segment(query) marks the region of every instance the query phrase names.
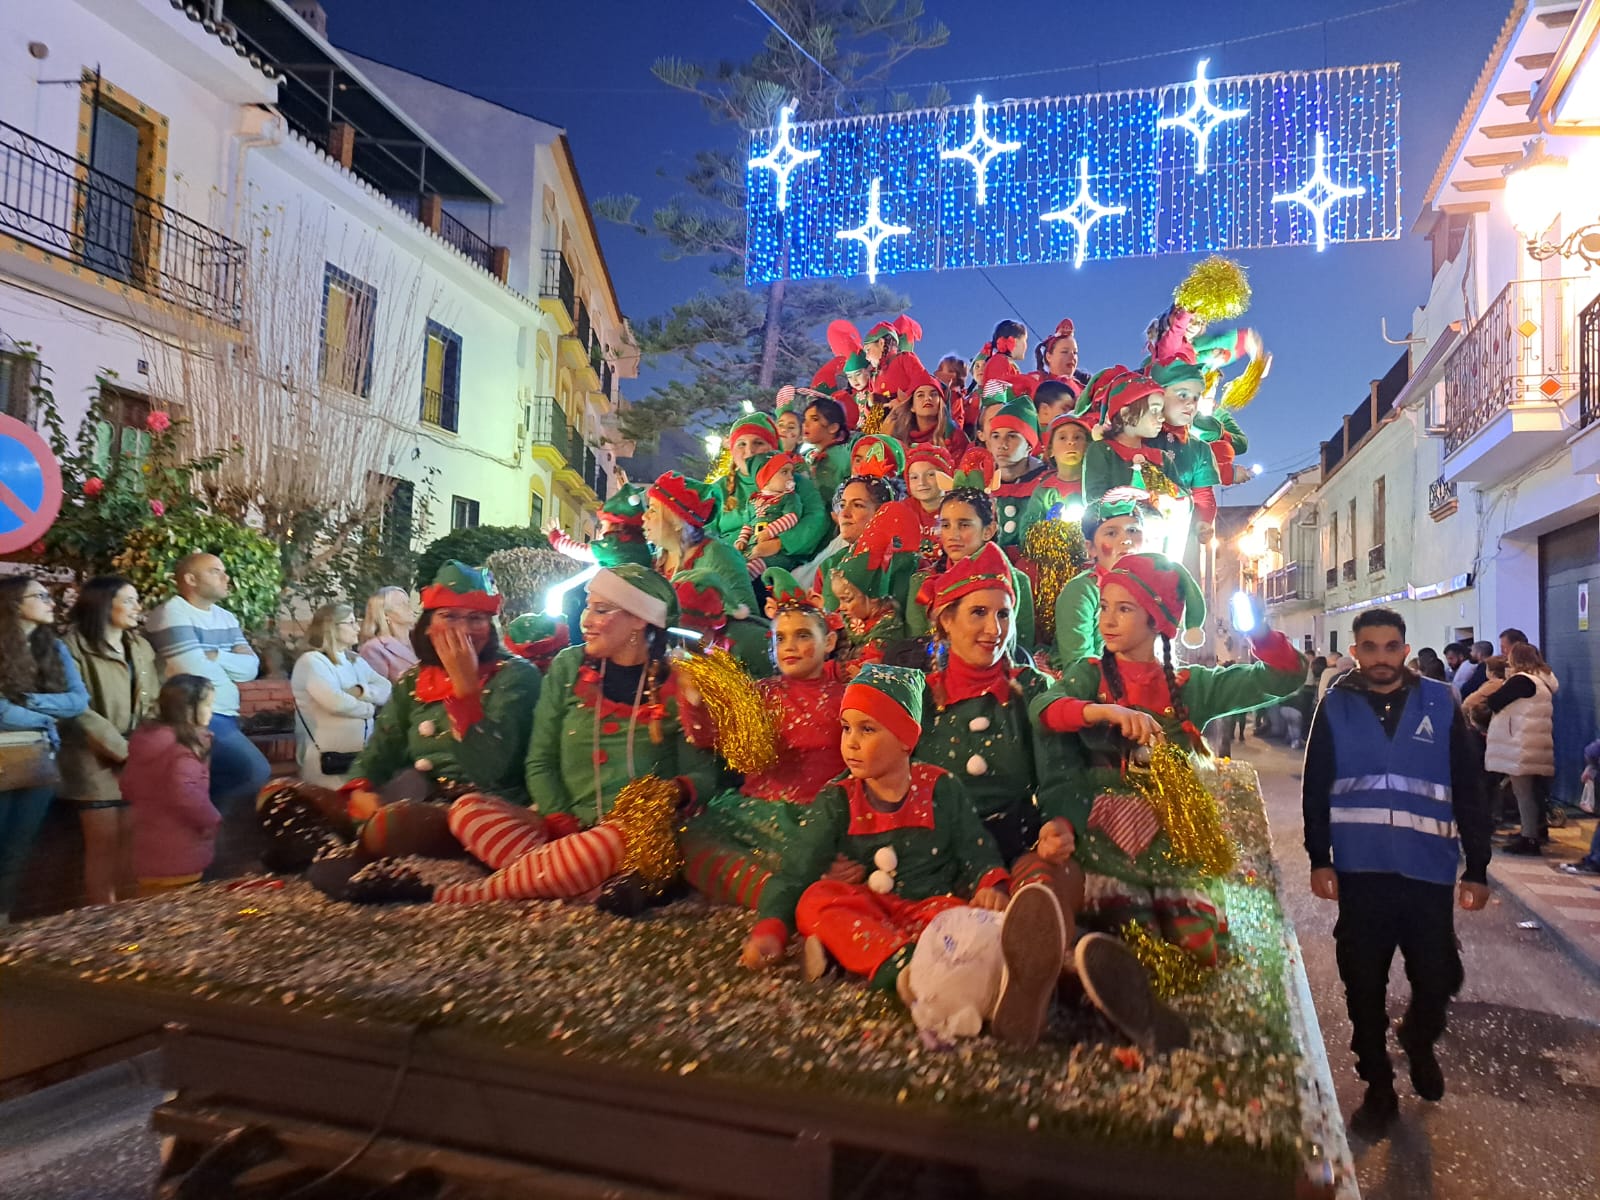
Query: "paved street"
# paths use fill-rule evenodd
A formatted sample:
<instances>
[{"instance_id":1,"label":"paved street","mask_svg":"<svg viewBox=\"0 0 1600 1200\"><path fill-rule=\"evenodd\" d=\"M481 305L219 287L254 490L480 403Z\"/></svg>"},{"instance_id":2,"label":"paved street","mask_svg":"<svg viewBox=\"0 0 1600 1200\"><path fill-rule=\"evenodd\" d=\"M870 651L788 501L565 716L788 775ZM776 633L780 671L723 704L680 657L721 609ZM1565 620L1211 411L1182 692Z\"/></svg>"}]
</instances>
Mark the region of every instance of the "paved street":
<instances>
[{"instance_id":1,"label":"paved street","mask_svg":"<svg viewBox=\"0 0 1600 1200\"><path fill-rule=\"evenodd\" d=\"M1412 1096L1396 1049L1402 1117L1388 1140L1374 1144L1351 1137L1362 1195L1370 1200L1528 1200L1600 1195L1600 980L1578 965L1569 949L1544 929L1518 929L1531 915L1497 887L1486 912L1456 915L1467 975L1439 1055L1447 1080L1447 1096L1436 1106ZM1290 914L1298 931L1343 1113L1348 1117L1363 1093L1347 1048L1350 1033L1331 940L1336 906L1311 897L1301 835L1298 754L1252 739L1234 750L1260 770ZM1397 1018L1403 1009L1406 985L1398 956L1391 976L1390 1013Z\"/></svg>"}]
</instances>

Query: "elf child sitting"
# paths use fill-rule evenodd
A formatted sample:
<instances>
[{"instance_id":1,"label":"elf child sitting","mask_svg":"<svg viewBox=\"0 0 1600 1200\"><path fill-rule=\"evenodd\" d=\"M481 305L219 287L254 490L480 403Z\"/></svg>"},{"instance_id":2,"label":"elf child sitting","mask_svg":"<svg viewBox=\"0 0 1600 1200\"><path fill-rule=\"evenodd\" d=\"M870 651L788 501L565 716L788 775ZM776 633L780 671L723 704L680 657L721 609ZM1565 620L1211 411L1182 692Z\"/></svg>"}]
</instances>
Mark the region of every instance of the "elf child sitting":
<instances>
[{"instance_id":1,"label":"elf child sitting","mask_svg":"<svg viewBox=\"0 0 1600 1200\"><path fill-rule=\"evenodd\" d=\"M1099 656L1102 647L1099 629L1100 597L1100 579L1126 554L1142 550L1144 536L1142 508L1132 499L1115 498L1096 501L1087 506L1081 519L1081 528L1091 555L1091 567L1070 579L1058 593L1054 610L1056 663L1063 670L1082 659ZM1203 618L1203 610L1189 619Z\"/></svg>"},{"instance_id":2,"label":"elf child sitting","mask_svg":"<svg viewBox=\"0 0 1600 1200\"><path fill-rule=\"evenodd\" d=\"M1086 450L1082 473L1082 492L1085 504L1098 500L1114 489L1132 486L1145 489L1149 483L1148 474L1162 467L1161 449L1152 441L1161 431L1163 421L1162 392L1160 386L1147 376L1116 365L1097 374L1084 391L1085 406L1078 411L1094 420L1101 438Z\"/></svg>"},{"instance_id":3,"label":"elf child sitting","mask_svg":"<svg viewBox=\"0 0 1600 1200\"><path fill-rule=\"evenodd\" d=\"M895 991L909 1007L914 1001L905 971L922 930L939 913L965 905L998 911L1007 908L1009 875L959 781L943 768L910 759L921 733L923 679L916 669L871 664L847 688L842 699L840 746L847 772L823 790L802 817L778 874L767 884L757 908L758 921L744 944L742 963L758 970L779 962L792 929L806 937L806 972L813 979L825 969L829 957L878 988ZM992 1024L998 1036L1038 1029L1032 1015L1047 1008L1062 969L1065 935L1059 907L1047 887L1023 888L1014 907L1017 934L1006 939L1006 985ZM866 884L821 878L841 856L867 876Z\"/></svg>"},{"instance_id":4,"label":"elf child sitting","mask_svg":"<svg viewBox=\"0 0 1600 1200\"><path fill-rule=\"evenodd\" d=\"M1074 500L1080 513L1082 505L1082 480L1084 460L1092 440L1091 434L1092 424L1087 418L1067 413L1055 417L1050 423L1044 446L1047 457L1054 465L1056 474L1043 477L1024 508L1020 523L1025 531L1037 521L1046 518L1070 519Z\"/></svg>"},{"instance_id":5,"label":"elf child sitting","mask_svg":"<svg viewBox=\"0 0 1600 1200\"><path fill-rule=\"evenodd\" d=\"M798 556L784 553L780 539L801 521L804 507L796 494L795 471L800 460L796 454L759 452L749 460L749 468L754 476L756 488L749 501L750 522L742 527L734 543L735 549L746 555L748 568L752 577L758 577L770 566L792 567L798 560Z\"/></svg>"}]
</instances>

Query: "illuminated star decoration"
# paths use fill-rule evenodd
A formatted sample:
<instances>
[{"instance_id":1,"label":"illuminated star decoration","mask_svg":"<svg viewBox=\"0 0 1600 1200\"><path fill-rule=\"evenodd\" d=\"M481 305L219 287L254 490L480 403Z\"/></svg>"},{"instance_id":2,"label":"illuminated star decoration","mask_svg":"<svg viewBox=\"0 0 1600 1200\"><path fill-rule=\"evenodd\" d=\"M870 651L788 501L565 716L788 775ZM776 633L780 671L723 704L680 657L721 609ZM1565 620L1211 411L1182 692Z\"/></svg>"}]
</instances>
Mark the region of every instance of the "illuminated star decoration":
<instances>
[{"instance_id":1,"label":"illuminated star decoration","mask_svg":"<svg viewBox=\"0 0 1600 1200\"><path fill-rule=\"evenodd\" d=\"M816 150L803 150L795 147L791 139L791 118L794 106L784 106L780 111L777 137L765 154L750 159L747 164L748 169L766 168L773 171L777 182L776 204L779 211L786 210L789 178L792 172L805 163L821 157L821 152Z\"/></svg>"},{"instance_id":2,"label":"illuminated star decoration","mask_svg":"<svg viewBox=\"0 0 1600 1200\"><path fill-rule=\"evenodd\" d=\"M852 230L840 230L834 235L838 239L858 240L866 248L867 268L866 272L869 283L875 283L877 271L877 258L880 245L889 237L908 235L912 231L909 227L884 223L879 213L881 177L874 177L870 183L867 218L862 225Z\"/></svg>"},{"instance_id":3,"label":"illuminated star decoration","mask_svg":"<svg viewBox=\"0 0 1600 1200\"><path fill-rule=\"evenodd\" d=\"M987 167L995 157L1021 149L1021 142L998 142L987 133L985 126L985 105L980 95L975 97L973 106L974 120L974 131L971 138L959 148L940 151L940 159L961 159L970 163L976 172L976 204L980 207L986 203L986 183Z\"/></svg>"},{"instance_id":4,"label":"illuminated star decoration","mask_svg":"<svg viewBox=\"0 0 1600 1200\"><path fill-rule=\"evenodd\" d=\"M1335 183L1327 173L1325 151L1325 134L1320 131L1316 134L1315 169L1310 179L1294 192L1274 194L1273 204L1285 202L1295 203L1306 209L1315 220L1317 229L1316 248L1319 252L1325 249L1327 238L1326 216L1330 209L1341 199L1365 194L1365 187L1347 187Z\"/></svg>"},{"instance_id":5,"label":"illuminated star decoration","mask_svg":"<svg viewBox=\"0 0 1600 1200\"><path fill-rule=\"evenodd\" d=\"M1065 221L1078 232L1073 263L1075 268L1081 267L1086 255L1088 233L1101 218L1126 214L1126 205L1109 206L1103 205L1093 199L1089 189L1089 160L1086 155L1079 159L1079 183L1077 195L1071 203L1064 208L1042 214L1041 221Z\"/></svg>"},{"instance_id":6,"label":"illuminated star decoration","mask_svg":"<svg viewBox=\"0 0 1600 1200\"><path fill-rule=\"evenodd\" d=\"M1222 109L1212 103L1210 92L1211 84L1205 74L1210 59L1200 61L1195 79L1191 85L1194 90L1194 96L1189 108L1175 117L1160 118L1157 122L1157 130L1173 127L1180 127L1192 132L1197 141L1196 175L1204 175L1207 171L1207 152L1210 134L1219 125L1229 121L1245 118L1249 115L1249 108Z\"/></svg>"}]
</instances>

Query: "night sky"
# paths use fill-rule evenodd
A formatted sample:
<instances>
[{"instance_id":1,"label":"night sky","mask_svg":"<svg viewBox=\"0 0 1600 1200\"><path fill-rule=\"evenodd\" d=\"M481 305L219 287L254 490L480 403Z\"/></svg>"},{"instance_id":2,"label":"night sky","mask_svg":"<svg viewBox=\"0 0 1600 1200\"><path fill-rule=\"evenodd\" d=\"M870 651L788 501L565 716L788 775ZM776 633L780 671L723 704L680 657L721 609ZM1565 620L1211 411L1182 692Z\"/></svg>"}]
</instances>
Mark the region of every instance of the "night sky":
<instances>
[{"instance_id":1,"label":"night sky","mask_svg":"<svg viewBox=\"0 0 1600 1200\"><path fill-rule=\"evenodd\" d=\"M1240 0L1209 6L1160 0L1110 5L1044 0L926 0L929 16L943 20L953 34L946 47L910 58L897 69L896 87L942 79L958 104L981 92L987 101L1153 86L1192 79L1199 58L1210 57L1210 77L1399 60L1402 68L1401 161L1405 235L1398 241L1243 252L1256 296L1247 317L1276 356L1272 376L1242 420L1253 441L1248 460L1267 467L1263 481L1224 493L1224 503L1257 502L1290 470L1315 462L1319 444L1402 352L1380 338L1380 316L1394 338L1405 335L1412 309L1427 298L1430 264L1427 242L1409 232L1445 146L1511 5L1509 0L1423 0L1385 5L1382 0ZM648 67L661 54L707 63L752 53L769 27L747 0L590 0L571 6L542 0L324 0L334 44L494 100L567 129L587 194L633 193L645 199L641 212L681 191L675 179L698 147L741 144L741 130L709 123L697 100L656 83ZM880 276L880 282L909 296L926 336L918 351L930 365L948 351L970 357L1013 304L1035 331L1048 332L1063 315L1075 319L1085 369L1139 359L1146 322L1165 305L1188 259L1158 257L1063 265L990 268L990 280L974 270ZM663 262L659 243L602 223L600 233L624 313L638 321L713 284L702 261ZM1101 68L1094 64L1143 54L1158 56ZM1314 29L1258 35L1323 20Z\"/></svg>"}]
</instances>

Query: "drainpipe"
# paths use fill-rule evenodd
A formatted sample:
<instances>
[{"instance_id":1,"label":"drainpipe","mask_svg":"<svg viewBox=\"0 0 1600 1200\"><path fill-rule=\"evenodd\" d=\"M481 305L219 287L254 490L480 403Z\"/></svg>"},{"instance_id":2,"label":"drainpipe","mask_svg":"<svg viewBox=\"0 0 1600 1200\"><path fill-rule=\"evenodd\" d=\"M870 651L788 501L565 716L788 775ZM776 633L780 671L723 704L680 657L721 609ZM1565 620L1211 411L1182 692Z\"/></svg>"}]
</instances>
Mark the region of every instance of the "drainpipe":
<instances>
[{"instance_id":1,"label":"drainpipe","mask_svg":"<svg viewBox=\"0 0 1600 1200\"><path fill-rule=\"evenodd\" d=\"M281 145L284 141L285 123L282 117L275 113L267 113L259 131L254 133L244 130L231 136L230 154L231 178L229 197L228 236L236 242L240 241L240 230L244 209L244 186L246 159L250 150ZM246 108L246 125L252 124L248 114L262 111L254 108Z\"/></svg>"}]
</instances>

